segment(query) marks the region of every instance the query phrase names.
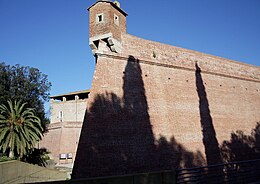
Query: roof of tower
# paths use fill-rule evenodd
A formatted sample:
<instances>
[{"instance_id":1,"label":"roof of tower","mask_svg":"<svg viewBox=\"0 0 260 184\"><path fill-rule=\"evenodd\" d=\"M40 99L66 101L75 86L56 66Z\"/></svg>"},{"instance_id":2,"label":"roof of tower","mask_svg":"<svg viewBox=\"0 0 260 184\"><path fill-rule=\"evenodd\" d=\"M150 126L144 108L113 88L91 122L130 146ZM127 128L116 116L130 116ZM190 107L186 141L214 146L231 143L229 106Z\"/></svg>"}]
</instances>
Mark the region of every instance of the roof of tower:
<instances>
[{"instance_id":1,"label":"roof of tower","mask_svg":"<svg viewBox=\"0 0 260 184\"><path fill-rule=\"evenodd\" d=\"M86 9L88 10L95 5L100 2L104 2L109 3L116 9L120 12L125 16L129 15L119 7L113 2L109 0L98 0L88 8Z\"/></svg>"}]
</instances>

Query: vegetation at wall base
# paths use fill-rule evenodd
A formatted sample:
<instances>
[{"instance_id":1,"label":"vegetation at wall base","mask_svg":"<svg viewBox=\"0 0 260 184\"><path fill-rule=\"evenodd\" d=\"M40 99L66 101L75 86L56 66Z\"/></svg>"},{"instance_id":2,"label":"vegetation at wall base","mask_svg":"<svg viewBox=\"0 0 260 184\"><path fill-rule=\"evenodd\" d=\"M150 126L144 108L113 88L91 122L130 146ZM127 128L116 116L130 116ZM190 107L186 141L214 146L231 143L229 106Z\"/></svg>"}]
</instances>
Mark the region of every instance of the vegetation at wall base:
<instances>
[{"instance_id":1,"label":"vegetation at wall base","mask_svg":"<svg viewBox=\"0 0 260 184\"><path fill-rule=\"evenodd\" d=\"M50 160L50 156L49 158L48 153L49 153L46 148L39 148L41 149L33 148L35 149L29 150L31 151L20 160L28 163L33 164L34 164L45 167L48 165L48 161Z\"/></svg>"},{"instance_id":2,"label":"vegetation at wall base","mask_svg":"<svg viewBox=\"0 0 260 184\"><path fill-rule=\"evenodd\" d=\"M0 162L4 162L9 161L17 159L13 157L14 158L11 158L7 156L0 156Z\"/></svg>"}]
</instances>

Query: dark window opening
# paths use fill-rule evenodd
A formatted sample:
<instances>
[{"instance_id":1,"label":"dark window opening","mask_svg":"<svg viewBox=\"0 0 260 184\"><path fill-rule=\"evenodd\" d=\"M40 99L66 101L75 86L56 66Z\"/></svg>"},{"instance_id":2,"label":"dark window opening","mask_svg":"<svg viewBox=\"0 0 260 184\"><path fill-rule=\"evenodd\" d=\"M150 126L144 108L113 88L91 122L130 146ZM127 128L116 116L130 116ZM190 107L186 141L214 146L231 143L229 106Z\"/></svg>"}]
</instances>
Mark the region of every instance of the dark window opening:
<instances>
[{"instance_id":1,"label":"dark window opening","mask_svg":"<svg viewBox=\"0 0 260 184\"><path fill-rule=\"evenodd\" d=\"M114 14L114 23L119 26L119 17L118 16Z\"/></svg>"},{"instance_id":2,"label":"dark window opening","mask_svg":"<svg viewBox=\"0 0 260 184\"><path fill-rule=\"evenodd\" d=\"M156 54L153 50L153 58L156 58Z\"/></svg>"},{"instance_id":3,"label":"dark window opening","mask_svg":"<svg viewBox=\"0 0 260 184\"><path fill-rule=\"evenodd\" d=\"M61 111L60 110L59 115L60 122L62 122L63 116L63 111Z\"/></svg>"},{"instance_id":4,"label":"dark window opening","mask_svg":"<svg viewBox=\"0 0 260 184\"><path fill-rule=\"evenodd\" d=\"M98 21L101 22L103 19L102 15L99 15L98 17Z\"/></svg>"}]
</instances>

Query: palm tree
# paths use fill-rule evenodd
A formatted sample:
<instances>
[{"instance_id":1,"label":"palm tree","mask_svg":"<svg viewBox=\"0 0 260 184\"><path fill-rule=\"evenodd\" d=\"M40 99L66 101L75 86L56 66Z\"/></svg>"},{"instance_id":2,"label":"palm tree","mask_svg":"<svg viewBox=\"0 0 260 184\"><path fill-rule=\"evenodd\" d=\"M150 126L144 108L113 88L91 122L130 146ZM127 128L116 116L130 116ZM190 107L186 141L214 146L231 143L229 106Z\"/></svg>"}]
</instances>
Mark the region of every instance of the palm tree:
<instances>
[{"instance_id":1,"label":"palm tree","mask_svg":"<svg viewBox=\"0 0 260 184\"><path fill-rule=\"evenodd\" d=\"M35 114L35 110L32 108L25 108L26 103L21 104L21 101L15 101L13 105L12 100L8 100L8 105L0 105L0 150L2 149L3 152L6 152L9 148L9 157L13 157L16 153L20 158L24 155L26 155L29 150L33 148L37 142L41 139L43 129L41 125L41 121Z\"/></svg>"}]
</instances>

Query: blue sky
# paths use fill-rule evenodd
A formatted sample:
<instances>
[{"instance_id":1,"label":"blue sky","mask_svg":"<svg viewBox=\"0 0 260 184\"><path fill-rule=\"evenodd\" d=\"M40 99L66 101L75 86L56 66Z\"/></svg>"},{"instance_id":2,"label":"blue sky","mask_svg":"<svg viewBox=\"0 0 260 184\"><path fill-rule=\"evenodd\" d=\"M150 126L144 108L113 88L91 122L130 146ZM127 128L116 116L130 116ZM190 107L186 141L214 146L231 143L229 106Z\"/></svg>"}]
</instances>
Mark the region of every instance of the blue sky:
<instances>
[{"instance_id":1,"label":"blue sky","mask_svg":"<svg viewBox=\"0 0 260 184\"><path fill-rule=\"evenodd\" d=\"M87 9L96 0L0 0L0 62L4 62L11 65L17 64L39 68L44 73L48 75L48 78L52 85L51 95L60 94L78 90L89 89L91 85L95 64L94 58L88 45L88 19L89 17ZM127 30L129 34L144 38L215 55L259 66L260 64L260 0L163 0L159 1L151 0L120 0L122 9L128 13L127 24Z\"/></svg>"}]
</instances>

